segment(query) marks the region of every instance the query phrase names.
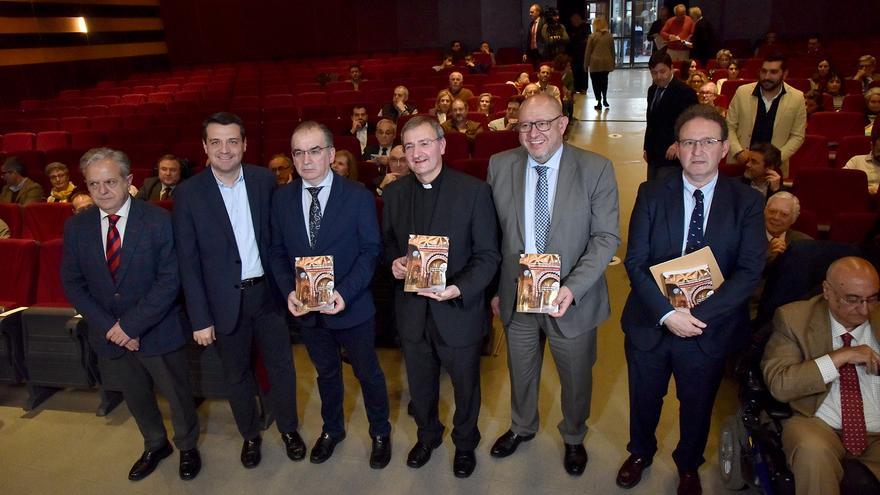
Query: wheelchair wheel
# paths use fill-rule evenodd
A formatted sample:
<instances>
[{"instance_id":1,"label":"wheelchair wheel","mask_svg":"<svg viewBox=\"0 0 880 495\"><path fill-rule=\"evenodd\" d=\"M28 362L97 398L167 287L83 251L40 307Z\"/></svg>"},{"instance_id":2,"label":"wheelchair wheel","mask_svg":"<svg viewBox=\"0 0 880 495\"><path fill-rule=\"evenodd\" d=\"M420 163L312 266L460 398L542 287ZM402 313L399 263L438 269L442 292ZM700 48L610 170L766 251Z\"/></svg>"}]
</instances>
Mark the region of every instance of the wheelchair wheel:
<instances>
[{"instance_id":1,"label":"wheelchair wheel","mask_svg":"<svg viewBox=\"0 0 880 495\"><path fill-rule=\"evenodd\" d=\"M721 478L726 488L733 490L740 490L746 487L747 484L743 476L742 464L743 460L743 444L745 437L745 433L737 415L731 415L726 418L723 424L719 446L719 463Z\"/></svg>"}]
</instances>

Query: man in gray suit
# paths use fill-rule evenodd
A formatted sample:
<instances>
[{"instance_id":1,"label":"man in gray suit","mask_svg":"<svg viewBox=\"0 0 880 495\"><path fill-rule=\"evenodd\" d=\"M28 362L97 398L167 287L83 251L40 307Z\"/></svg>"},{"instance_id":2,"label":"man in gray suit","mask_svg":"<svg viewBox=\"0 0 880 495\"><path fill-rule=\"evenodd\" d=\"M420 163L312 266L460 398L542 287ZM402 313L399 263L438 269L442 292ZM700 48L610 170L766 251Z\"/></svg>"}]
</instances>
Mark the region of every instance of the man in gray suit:
<instances>
[{"instance_id":1,"label":"man in gray suit","mask_svg":"<svg viewBox=\"0 0 880 495\"><path fill-rule=\"evenodd\" d=\"M538 390L543 352L542 331L546 337L560 376L563 418L558 427L565 444L564 466L571 475L581 475L588 459L582 442L586 434L592 388L591 369L596 357L596 328L610 313L604 270L620 244L617 187L612 164L607 158L564 144L562 136L568 122L559 103L550 95L538 94L522 103L517 129L522 147L497 154L491 158L488 175L502 231L502 261L498 294L492 301L493 309L499 314L506 329L511 387L512 425L495 443L490 453L497 458L511 455L520 443L532 439L538 428ZM556 301L559 311L549 314L520 313L514 311L521 253L559 253L561 260L561 285Z\"/></svg>"}]
</instances>

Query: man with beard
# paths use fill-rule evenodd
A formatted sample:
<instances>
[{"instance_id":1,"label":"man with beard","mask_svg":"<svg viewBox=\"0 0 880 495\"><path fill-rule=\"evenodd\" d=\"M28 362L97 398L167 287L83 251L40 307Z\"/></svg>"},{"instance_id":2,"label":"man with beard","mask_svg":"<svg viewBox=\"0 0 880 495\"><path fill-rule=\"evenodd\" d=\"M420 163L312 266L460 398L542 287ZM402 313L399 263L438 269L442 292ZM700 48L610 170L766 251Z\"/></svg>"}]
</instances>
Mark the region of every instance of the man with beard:
<instances>
[{"instance_id":1,"label":"man with beard","mask_svg":"<svg viewBox=\"0 0 880 495\"><path fill-rule=\"evenodd\" d=\"M731 101L728 111L727 120L730 133L730 151L728 155L728 163L738 163L744 165L749 162L751 155L750 147L758 143L771 143L781 151L783 177L788 176L788 160L800 147L804 141L806 122L806 113L803 93L783 82L787 74L786 60L783 55L776 54L766 57L762 63L758 82L740 86Z\"/></svg>"},{"instance_id":2,"label":"man with beard","mask_svg":"<svg viewBox=\"0 0 880 495\"><path fill-rule=\"evenodd\" d=\"M759 192L766 198L768 198L780 190L782 186L782 178L778 171L781 164L781 155L779 150L771 144L767 143L757 143L750 149L750 158L742 177L741 181Z\"/></svg>"},{"instance_id":3,"label":"man with beard","mask_svg":"<svg viewBox=\"0 0 880 495\"><path fill-rule=\"evenodd\" d=\"M679 115L689 107L697 103L697 98L695 92L674 75L672 66L673 62L666 50L661 50L650 57L648 64L653 83L648 89L646 125L643 148L643 157L647 164L647 180L661 179L681 172L681 165L678 159L678 145L674 132L674 124Z\"/></svg>"},{"instance_id":4,"label":"man with beard","mask_svg":"<svg viewBox=\"0 0 880 495\"><path fill-rule=\"evenodd\" d=\"M447 134L452 133L461 133L467 136L469 140L473 141L476 135L484 130L481 123L474 121L468 120L468 106L466 102L460 99L453 100L451 108L451 118L442 124L443 131Z\"/></svg>"}]
</instances>

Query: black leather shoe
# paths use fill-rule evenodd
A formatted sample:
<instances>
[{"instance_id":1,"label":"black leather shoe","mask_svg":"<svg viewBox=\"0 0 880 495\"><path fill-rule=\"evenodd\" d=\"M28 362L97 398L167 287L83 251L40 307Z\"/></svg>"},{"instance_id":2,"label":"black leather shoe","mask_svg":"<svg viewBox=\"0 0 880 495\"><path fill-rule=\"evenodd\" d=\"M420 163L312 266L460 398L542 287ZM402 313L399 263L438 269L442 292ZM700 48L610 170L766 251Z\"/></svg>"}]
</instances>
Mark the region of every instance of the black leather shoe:
<instances>
[{"instance_id":1,"label":"black leather shoe","mask_svg":"<svg viewBox=\"0 0 880 495\"><path fill-rule=\"evenodd\" d=\"M602 105L600 103L598 104L594 107L595 111L596 109L597 111L602 109Z\"/></svg>"},{"instance_id":2,"label":"black leather shoe","mask_svg":"<svg viewBox=\"0 0 880 495\"><path fill-rule=\"evenodd\" d=\"M628 457L621 467L617 475L616 481L617 485L623 488L628 489L633 487L639 483L641 479L643 471L652 464L652 459L647 459L633 454Z\"/></svg>"},{"instance_id":3,"label":"black leather shoe","mask_svg":"<svg viewBox=\"0 0 880 495\"><path fill-rule=\"evenodd\" d=\"M325 432L321 433L311 451L310 458L310 463L319 464L325 462L332 456L335 446L345 438L345 434L335 438Z\"/></svg>"},{"instance_id":4,"label":"black leather shoe","mask_svg":"<svg viewBox=\"0 0 880 495\"><path fill-rule=\"evenodd\" d=\"M185 451L180 451L180 456L179 475L182 480L192 480L197 476L201 468L201 460L199 452L197 448L193 448Z\"/></svg>"},{"instance_id":5,"label":"black leather shoe","mask_svg":"<svg viewBox=\"0 0 880 495\"><path fill-rule=\"evenodd\" d=\"M476 465L476 458L473 450L462 450L456 449L453 466L453 472L456 477L461 478L468 478L473 472Z\"/></svg>"},{"instance_id":6,"label":"black leather shoe","mask_svg":"<svg viewBox=\"0 0 880 495\"><path fill-rule=\"evenodd\" d=\"M501 458L506 457L514 453L520 443L529 441L534 438L535 434L525 435L518 435L509 430L498 438L491 448L490 454L491 456Z\"/></svg>"},{"instance_id":7,"label":"black leather shoe","mask_svg":"<svg viewBox=\"0 0 880 495\"><path fill-rule=\"evenodd\" d=\"M297 431L289 432L280 435L285 446L287 456L294 461L299 461L305 458L304 457L306 452L306 447L303 440Z\"/></svg>"},{"instance_id":8,"label":"black leather shoe","mask_svg":"<svg viewBox=\"0 0 880 495\"><path fill-rule=\"evenodd\" d=\"M245 468L255 468L261 462L261 437L257 437L253 440L244 440L241 452L241 462Z\"/></svg>"},{"instance_id":9,"label":"black leather shoe","mask_svg":"<svg viewBox=\"0 0 880 495\"><path fill-rule=\"evenodd\" d=\"M679 476L680 478L677 490L677 495L701 495L702 491L700 479L697 472L679 472Z\"/></svg>"},{"instance_id":10,"label":"black leather shoe","mask_svg":"<svg viewBox=\"0 0 880 495\"><path fill-rule=\"evenodd\" d=\"M145 451L139 459L135 462L130 471L128 477L132 481L138 481L143 479L153 472L161 460L171 455L173 451L172 446L167 442L162 448L151 451Z\"/></svg>"},{"instance_id":11,"label":"black leather shoe","mask_svg":"<svg viewBox=\"0 0 880 495\"><path fill-rule=\"evenodd\" d=\"M407 466L414 468L420 468L426 464L430 460L432 452L439 444L434 446L418 441L410 451L407 457Z\"/></svg>"},{"instance_id":12,"label":"black leather shoe","mask_svg":"<svg viewBox=\"0 0 880 495\"><path fill-rule=\"evenodd\" d=\"M585 448L582 444L565 444L565 448L564 465L565 469L569 474L578 476L583 474L588 458Z\"/></svg>"},{"instance_id":13,"label":"black leather shoe","mask_svg":"<svg viewBox=\"0 0 880 495\"><path fill-rule=\"evenodd\" d=\"M369 463L371 468L376 469L381 469L387 466L391 459L392 451L390 435L373 437L372 446Z\"/></svg>"}]
</instances>

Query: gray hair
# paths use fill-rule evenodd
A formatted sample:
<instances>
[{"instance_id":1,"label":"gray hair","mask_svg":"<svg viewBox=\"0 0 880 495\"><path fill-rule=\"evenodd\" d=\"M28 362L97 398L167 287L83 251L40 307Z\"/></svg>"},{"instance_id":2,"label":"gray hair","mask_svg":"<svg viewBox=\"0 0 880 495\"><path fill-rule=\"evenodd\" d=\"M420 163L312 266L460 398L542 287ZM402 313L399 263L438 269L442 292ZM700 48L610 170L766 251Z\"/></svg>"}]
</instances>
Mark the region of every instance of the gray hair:
<instances>
[{"instance_id":1,"label":"gray hair","mask_svg":"<svg viewBox=\"0 0 880 495\"><path fill-rule=\"evenodd\" d=\"M781 191L774 194L768 198L767 203L768 207L772 201L777 199L780 200L790 200L792 203L792 214L793 216L792 221L796 221L800 214L800 203L797 197L789 192L785 191Z\"/></svg>"},{"instance_id":2,"label":"gray hair","mask_svg":"<svg viewBox=\"0 0 880 495\"><path fill-rule=\"evenodd\" d=\"M873 87L868 89L868 90L865 94L865 99L866 103L868 103L872 97L879 95L880 95L880 87Z\"/></svg>"},{"instance_id":3,"label":"gray hair","mask_svg":"<svg viewBox=\"0 0 880 495\"><path fill-rule=\"evenodd\" d=\"M444 132L440 123L434 118L423 116L417 116L408 120L401 131L400 134L402 138L407 132L424 125L429 125L433 130L437 139L444 138Z\"/></svg>"},{"instance_id":4,"label":"gray hair","mask_svg":"<svg viewBox=\"0 0 880 495\"><path fill-rule=\"evenodd\" d=\"M291 143L292 145L293 138L297 133L312 130L318 130L324 137L325 146L333 146L333 133L324 125L314 121L304 121L295 128L291 137Z\"/></svg>"},{"instance_id":5,"label":"gray hair","mask_svg":"<svg viewBox=\"0 0 880 495\"><path fill-rule=\"evenodd\" d=\"M123 177L130 175L131 166L131 162L128 156L122 151L106 147L91 148L84 154L80 160L80 171L85 178L87 168L96 162L108 159L114 162L120 167L120 171Z\"/></svg>"}]
</instances>

